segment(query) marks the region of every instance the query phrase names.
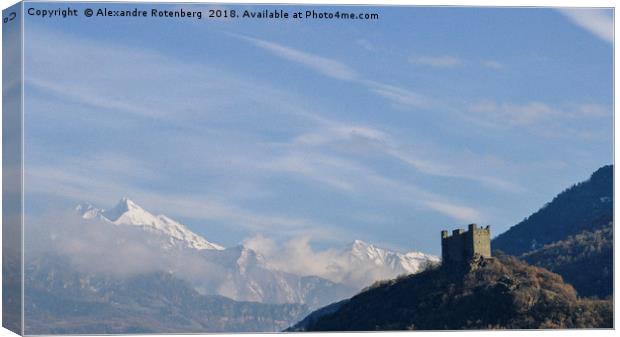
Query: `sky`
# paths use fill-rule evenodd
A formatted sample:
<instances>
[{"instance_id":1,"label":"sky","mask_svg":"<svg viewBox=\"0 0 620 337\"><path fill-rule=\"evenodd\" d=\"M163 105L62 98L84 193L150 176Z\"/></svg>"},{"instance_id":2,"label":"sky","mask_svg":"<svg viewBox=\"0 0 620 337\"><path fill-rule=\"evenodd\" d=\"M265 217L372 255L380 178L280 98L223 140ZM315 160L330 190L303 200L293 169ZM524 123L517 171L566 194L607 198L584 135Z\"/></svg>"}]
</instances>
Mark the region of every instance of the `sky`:
<instances>
[{"instance_id":1,"label":"sky","mask_svg":"<svg viewBox=\"0 0 620 337\"><path fill-rule=\"evenodd\" d=\"M563 190L589 177L597 168L612 163L613 119L612 79L613 11L600 9L396 7L346 7L351 10L379 14L379 20L326 20L178 19L77 17L68 19L25 17L25 170L26 216L73 207L84 200L109 209L124 195L156 214L162 213L180 221L209 240L229 247L256 236L281 242L303 239L318 247L334 247L359 239L392 249L440 254L440 232L474 223L491 226L493 237L530 215ZM310 7L218 6L222 9L253 10L281 8L292 12ZM136 7L116 4L88 5L114 9ZM48 3L29 4L25 7L50 8ZM331 12L342 8L316 7ZM80 11L87 7L71 4Z\"/></svg>"}]
</instances>

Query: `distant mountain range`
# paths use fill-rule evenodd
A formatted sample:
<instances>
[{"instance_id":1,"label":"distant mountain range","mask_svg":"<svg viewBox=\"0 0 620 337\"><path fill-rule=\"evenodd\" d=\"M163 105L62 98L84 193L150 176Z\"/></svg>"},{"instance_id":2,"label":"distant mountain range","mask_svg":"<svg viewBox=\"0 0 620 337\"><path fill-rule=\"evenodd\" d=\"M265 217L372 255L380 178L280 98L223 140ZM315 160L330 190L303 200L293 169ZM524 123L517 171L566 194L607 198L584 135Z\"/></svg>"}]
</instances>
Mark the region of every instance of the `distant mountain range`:
<instances>
[{"instance_id":1,"label":"distant mountain range","mask_svg":"<svg viewBox=\"0 0 620 337\"><path fill-rule=\"evenodd\" d=\"M379 279L388 279L403 274L414 273L427 263L440 261L437 257L417 252L402 253L386 250L358 240L340 250L334 257L327 273L321 277L310 275L298 275L278 270L260 253L242 245L226 248L221 245L211 242L192 231L184 225L164 215L154 215L127 198L122 198L115 207L109 210L100 209L88 204L79 204L76 209L85 221L98 220L104 224L132 227L150 234L151 241L159 239L159 242L152 242L153 248L165 251L180 250L200 256L205 261L220 268L220 272L226 275L218 285L209 277L209 282L193 284L198 288L207 293L225 296L241 301L254 301L264 303L302 303L314 308L322 306L335 300L347 297L364 287Z\"/></svg>"},{"instance_id":2,"label":"distant mountain range","mask_svg":"<svg viewBox=\"0 0 620 337\"><path fill-rule=\"evenodd\" d=\"M25 314L25 333L30 334L83 334L144 333L184 333L271 331L280 331L309 312L308 306L301 304L271 304L235 301L219 295L202 295L187 282L170 273L160 272L151 272L120 278L107 275L82 273L68 267L70 263L65 256L49 255L31 260L25 271Z\"/></svg>"},{"instance_id":3,"label":"distant mountain range","mask_svg":"<svg viewBox=\"0 0 620 337\"><path fill-rule=\"evenodd\" d=\"M279 331L297 321L314 309L338 300L349 297L375 281L417 272L425 266L440 261L437 257L416 252L401 253L388 250L357 240L339 250L331 251L332 260L327 271L322 275L303 275L280 270L260 253L243 245L225 247L196 234L184 225L164 215L154 215L128 198L122 198L115 207L105 210L86 203L76 206L76 221L63 232L62 226L50 227L54 231L41 237L51 238L50 251L27 256L26 265L28 271L27 289L33 289L28 298L34 305L26 312L38 320L30 320L29 328L40 333L90 333L168 331L174 332L251 331ZM129 319L130 316L141 317L137 312L149 312L158 307L168 310L191 310L191 305L197 305L195 311L212 310L209 319L190 315L194 320L184 328L182 324L171 324L165 329L161 319ZM160 293L178 292L173 303L146 289L131 296L125 290L137 285L136 280L155 285ZM103 310L101 318L77 316L78 311L86 312ZM79 308L71 312L63 310L54 313L54 308L67 305ZM164 290L167 285L181 288ZM52 260L65 261L59 265ZM245 318L242 322L235 314ZM121 302L118 294L124 294Z\"/></svg>"}]
</instances>

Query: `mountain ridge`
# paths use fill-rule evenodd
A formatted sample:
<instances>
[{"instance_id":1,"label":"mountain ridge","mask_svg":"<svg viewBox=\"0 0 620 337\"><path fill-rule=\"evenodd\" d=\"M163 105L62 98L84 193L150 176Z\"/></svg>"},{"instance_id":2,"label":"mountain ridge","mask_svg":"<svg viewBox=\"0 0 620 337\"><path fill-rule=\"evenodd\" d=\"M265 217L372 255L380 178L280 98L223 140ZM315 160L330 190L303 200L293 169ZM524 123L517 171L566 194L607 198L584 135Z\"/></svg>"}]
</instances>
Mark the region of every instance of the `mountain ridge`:
<instances>
[{"instance_id":1,"label":"mountain ridge","mask_svg":"<svg viewBox=\"0 0 620 337\"><path fill-rule=\"evenodd\" d=\"M159 244L166 251L164 255L181 256L188 255L192 259L197 258L218 270L217 277L206 278L194 277L193 286L207 293L222 295L238 301L255 301L265 303L306 303L313 309L352 295L356 292L378 280L416 272L428 263L435 263L439 261L438 257L418 252L400 253L381 248L359 240L355 240L336 254L330 255L331 259L326 273L316 275L295 273L271 264L269 259L259 252L242 244L226 248L210 241L194 233L184 225L164 215L155 216L128 198L122 198L115 207L105 210L86 203L79 204L75 209L84 221L98 221L117 227L146 231L151 234L143 239L138 235L129 235L134 238L146 240L149 247L156 248Z\"/></svg>"},{"instance_id":2,"label":"mountain ridge","mask_svg":"<svg viewBox=\"0 0 620 337\"><path fill-rule=\"evenodd\" d=\"M559 193L553 200L525 219L512 227L492 240L492 248L508 254L518 256L528 251L540 248L545 245L579 233L584 230L592 230L605 225L613 219L613 165L606 165L595 171L588 180L576 184Z\"/></svg>"},{"instance_id":3,"label":"mountain ridge","mask_svg":"<svg viewBox=\"0 0 620 337\"><path fill-rule=\"evenodd\" d=\"M546 268L559 274L578 291L580 296L595 296L603 298L613 295L613 165L606 165L593 172L588 180L573 185L560 193L536 212L493 240L492 247L505 253L514 255L534 265Z\"/></svg>"}]
</instances>

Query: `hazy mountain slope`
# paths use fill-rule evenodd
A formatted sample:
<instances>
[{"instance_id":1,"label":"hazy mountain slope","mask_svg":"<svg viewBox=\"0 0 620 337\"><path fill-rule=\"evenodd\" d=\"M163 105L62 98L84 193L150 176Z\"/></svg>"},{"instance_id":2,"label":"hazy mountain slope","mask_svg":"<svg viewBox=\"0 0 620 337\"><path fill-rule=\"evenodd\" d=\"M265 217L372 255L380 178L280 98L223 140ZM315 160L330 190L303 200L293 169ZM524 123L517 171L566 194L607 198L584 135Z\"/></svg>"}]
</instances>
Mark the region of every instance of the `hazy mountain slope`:
<instances>
[{"instance_id":1,"label":"hazy mountain slope","mask_svg":"<svg viewBox=\"0 0 620 337\"><path fill-rule=\"evenodd\" d=\"M602 299L613 294L613 224L609 223L602 228L592 231L584 231L578 234L556 242L546 245L542 248L523 254L520 258L532 264L546 268L561 275L566 282L571 284L578 292L580 296L597 296Z\"/></svg>"},{"instance_id":2,"label":"hazy mountain slope","mask_svg":"<svg viewBox=\"0 0 620 337\"><path fill-rule=\"evenodd\" d=\"M564 191L557 196L548 204L521 222L495 238L492 242L493 249L500 250L508 254L517 256L529 251L540 248L546 244L565 239L568 236L577 234L585 230L594 230L603 226L613 220L613 166L609 165L601 168L594 172L589 180L575 185Z\"/></svg>"},{"instance_id":3,"label":"hazy mountain slope","mask_svg":"<svg viewBox=\"0 0 620 337\"><path fill-rule=\"evenodd\" d=\"M221 296L201 295L187 283L168 273L156 272L119 278L95 274L77 273L67 268L67 261L58 255L33 260L26 267L26 334L120 333L173 332L178 333L203 332L279 331L303 317L309 310L304 304L265 304L253 302L237 302Z\"/></svg>"},{"instance_id":4,"label":"hazy mountain slope","mask_svg":"<svg viewBox=\"0 0 620 337\"><path fill-rule=\"evenodd\" d=\"M364 287L380 279L389 279L401 274L412 274L428 262L439 262L437 257L417 252L402 253L390 251L358 240L329 256L329 272L319 275L298 274L281 268L297 263L287 254L280 254L281 263L277 265L257 251L242 245L225 248L196 234L180 223L164 215L154 215L127 198L123 198L111 210L104 210L84 203L76 207L84 223L80 230L106 229L116 231L106 245L113 245L103 250L118 249L118 239L122 244L142 245L160 259L169 262L163 270L179 270L175 263L188 265L198 257L200 266L189 270L185 268L180 277L190 281L192 285L204 293L221 295L239 301L253 301L265 303L306 303L312 308L317 308L352 295ZM79 238L78 230L72 230L62 235ZM81 241L93 241L89 238Z\"/></svg>"},{"instance_id":5,"label":"hazy mountain slope","mask_svg":"<svg viewBox=\"0 0 620 337\"><path fill-rule=\"evenodd\" d=\"M563 282L560 276L541 268L530 266L514 258L506 257L501 259L478 261L472 264L472 268L463 273L440 268L428 270L421 273L379 284L355 296L341 306L332 314L324 315L308 326L307 331L345 331L400 330L416 329L421 330L506 328L516 329L555 328L613 327L612 301L579 300L571 286Z\"/></svg>"},{"instance_id":6,"label":"hazy mountain slope","mask_svg":"<svg viewBox=\"0 0 620 337\"><path fill-rule=\"evenodd\" d=\"M198 288L207 293L222 295L236 300L253 301L265 303L304 303L313 308L317 308L339 299L345 298L354 294L357 289L341 283L337 283L317 276L302 276L273 269L268 266L263 256L252 250L242 246L238 246L219 251L201 251L200 254L203 259L213 265L217 266L222 277L216 281L212 279L202 283L200 278L194 283Z\"/></svg>"},{"instance_id":7,"label":"hazy mountain slope","mask_svg":"<svg viewBox=\"0 0 620 337\"><path fill-rule=\"evenodd\" d=\"M333 314L339 310L344 304L348 303L349 299L346 299L341 301L333 303L321 308L314 311L291 327L285 330L287 332L295 332L308 331L309 327L314 326L319 319L327 315Z\"/></svg>"}]
</instances>

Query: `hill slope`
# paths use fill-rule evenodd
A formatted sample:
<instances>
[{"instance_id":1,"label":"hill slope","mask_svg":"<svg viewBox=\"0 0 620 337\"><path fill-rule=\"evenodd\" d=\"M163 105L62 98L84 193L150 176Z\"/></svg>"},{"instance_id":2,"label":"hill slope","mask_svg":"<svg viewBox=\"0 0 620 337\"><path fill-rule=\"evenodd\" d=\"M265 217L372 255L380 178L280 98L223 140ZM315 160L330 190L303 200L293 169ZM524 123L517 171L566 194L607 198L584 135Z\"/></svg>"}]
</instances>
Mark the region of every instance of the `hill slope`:
<instances>
[{"instance_id":1,"label":"hill slope","mask_svg":"<svg viewBox=\"0 0 620 337\"><path fill-rule=\"evenodd\" d=\"M580 296L597 296L602 299L613 294L613 224L611 222L601 228L593 231L584 231L577 235L571 236L566 239L546 245L542 248L523 254L520 258L531 264L543 267L559 274L578 291Z\"/></svg>"},{"instance_id":2,"label":"hill slope","mask_svg":"<svg viewBox=\"0 0 620 337\"><path fill-rule=\"evenodd\" d=\"M595 230L607 224L613 220L613 166L609 165L601 168L594 172L589 180L575 185L559 194L548 204L532 215L492 240L492 247L505 253L517 256L532 250L540 248L546 244L565 239L569 236L578 234L585 230Z\"/></svg>"},{"instance_id":3,"label":"hill slope","mask_svg":"<svg viewBox=\"0 0 620 337\"><path fill-rule=\"evenodd\" d=\"M544 328L590 328L613 327L612 301L579 300L571 286L563 282L561 277L544 269L528 265L512 257L503 257L490 260L480 260L473 262L470 268L461 273L440 268L428 270L421 273L379 284L355 296L338 308L334 313L325 315L309 323L304 330L312 331L418 330L504 328L521 329Z\"/></svg>"}]
</instances>

